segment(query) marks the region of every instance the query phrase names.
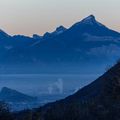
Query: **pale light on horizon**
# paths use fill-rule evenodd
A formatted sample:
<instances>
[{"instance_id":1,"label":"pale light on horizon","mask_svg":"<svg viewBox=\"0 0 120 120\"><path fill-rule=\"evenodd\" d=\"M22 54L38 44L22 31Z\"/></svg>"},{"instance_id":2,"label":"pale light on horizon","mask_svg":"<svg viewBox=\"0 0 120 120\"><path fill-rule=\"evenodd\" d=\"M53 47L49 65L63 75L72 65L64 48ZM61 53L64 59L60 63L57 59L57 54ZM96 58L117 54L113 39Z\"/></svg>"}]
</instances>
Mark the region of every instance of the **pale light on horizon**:
<instances>
[{"instance_id":1,"label":"pale light on horizon","mask_svg":"<svg viewBox=\"0 0 120 120\"><path fill-rule=\"evenodd\" d=\"M68 28L73 24L92 14L97 17L96 18L96 19L110 28L116 30L116 31L120 31L120 19L119 15L120 7L120 0L99 0L101 1L93 0L63 0L59 1L53 0L0 0L0 17L1 15L0 22L0 29L2 29L6 32L12 35L17 34L22 34L31 36L34 33L43 35L44 33L48 31L49 32L54 31L56 27L62 25Z\"/></svg>"}]
</instances>

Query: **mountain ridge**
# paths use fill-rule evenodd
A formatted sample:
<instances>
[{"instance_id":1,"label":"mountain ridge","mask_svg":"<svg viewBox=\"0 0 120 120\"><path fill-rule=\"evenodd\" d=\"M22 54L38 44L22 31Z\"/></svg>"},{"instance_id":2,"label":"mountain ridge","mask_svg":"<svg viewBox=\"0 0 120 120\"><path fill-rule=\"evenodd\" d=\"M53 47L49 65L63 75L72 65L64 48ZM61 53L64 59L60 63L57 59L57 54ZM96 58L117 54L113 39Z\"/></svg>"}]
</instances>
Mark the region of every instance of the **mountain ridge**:
<instances>
[{"instance_id":1,"label":"mountain ridge","mask_svg":"<svg viewBox=\"0 0 120 120\"><path fill-rule=\"evenodd\" d=\"M77 65L76 70L78 65L81 66L84 64L89 64L89 65L93 64L98 67L98 63L105 68L105 65L111 64L115 62L120 56L119 54L120 46L119 48L120 42L120 33L119 33L108 28L96 20L95 16L91 15L84 19L77 23L76 23L69 28L65 28L64 26L57 27L56 30L50 33L47 32L44 36L36 35L35 34L31 37L20 35L13 36L7 37L0 37L0 67L6 69L3 71L7 71L5 65L11 66L10 71L17 65L23 65L24 67L28 65L31 66L37 64L38 69L42 69L44 68L46 72L52 63L53 65L54 66L59 66L58 68L65 65L70 66L72 71L72 66L73 66ZM66 71L61 68L62 70L60 71ZM57 29L60 32L56 32ZM27 68L26 69L28 72ZM42 67L43 64L43 68Z\"/></svg>"},{"instance_id":2,"label":"mountain ridge","mask_svg":"<svg viewBox=\"0 0 120 120\"><path fill-rule=\"evenodd\" d=\"M68 28L69 29L74 26L84 23L87 24L98 24L100 26L106 27L106 26L102 24L97 21L94 15L91 15L87 16L87 17L83 19L78 22L77 22L70 27ZM12 35L14 36L9 35L1 29L0 28L0 33L2 33L3 34L11 37L16 36L25 36L31 38L32 38L32 37L25 35L19 35L21 34L17 35ZM60 29L64 31L67 30L67 28L63 27L65 26L59 25L61 26L57 27L55 31L51 32L52 33L53 33L58 30L60 30ZM43 37L44 35L43 36L39 35L37 35ZM36 35L38 34L34 34L32 35ZM118 31L117 33L119 33ZM114 30L113 29L113 31L114 31Z\"/></svg>"}]
</instances>

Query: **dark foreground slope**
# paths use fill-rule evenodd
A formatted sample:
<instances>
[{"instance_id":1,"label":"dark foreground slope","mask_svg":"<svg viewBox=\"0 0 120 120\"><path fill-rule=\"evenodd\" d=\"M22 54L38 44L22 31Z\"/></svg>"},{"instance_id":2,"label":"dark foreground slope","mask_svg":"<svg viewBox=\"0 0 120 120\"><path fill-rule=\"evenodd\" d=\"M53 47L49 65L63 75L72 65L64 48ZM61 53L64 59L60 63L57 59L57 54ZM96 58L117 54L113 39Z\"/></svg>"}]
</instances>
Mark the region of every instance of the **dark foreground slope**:
<instances>
[{"instance_id":1,"label":"dark foreground slope","mask_svg":"<svg viewBox=\"0 0 120 120\"><path fill-rule=\"evenodd\" d=\"M29 120L119 120L120 118L120 74L120 63L117 63L116 65L109 70L103 75L96 80L94 82L80 90L76 93L62 100L52 103L46 105L40 108L36 109L32 111L23 111L15 115L16 116L18 120L24 120L25 116L30 117L31 115L31 119Z\"/></svg>"}]
</instances>

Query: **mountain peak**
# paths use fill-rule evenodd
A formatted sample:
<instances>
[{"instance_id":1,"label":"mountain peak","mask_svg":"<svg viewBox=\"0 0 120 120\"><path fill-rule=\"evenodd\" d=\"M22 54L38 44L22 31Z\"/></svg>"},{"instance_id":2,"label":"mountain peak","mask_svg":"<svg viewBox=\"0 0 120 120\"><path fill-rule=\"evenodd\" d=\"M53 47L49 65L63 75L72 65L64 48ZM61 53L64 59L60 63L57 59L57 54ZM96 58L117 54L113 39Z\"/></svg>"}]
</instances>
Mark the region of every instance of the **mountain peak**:
<instances>
[{"instance_id":1,"label":"mountain peak","mask_svg":"<svg viewBox=\"0 0 120 120\"><path fill-rule=\"evenodd\" d=\"M78 22L72 26L86 25L97 26L102 27L106 27L104 25L97 21L94 15L89 15L89 16L85 18L79 22Z\"/></svg>"},{"instance_id":2,"label":"mountain peak","mask_svg":"<svg viewBox=\"0 0 120 120\"><path fill-rule=\"evenodd\" d=\"M86 21L90 20L88 21L92 20L95 20L95 16L93 15L89 15L89 16L83 19L84 20L88 20Z\"/></svg>"},{"instance_id":3,"label":"mountain peak","mask_svg":"<svg viewBox=\"0 0 120 120\"><path fill-rule=\"evenodd\" d=\"M56 30L57 31L65 31L67 29L65 27L61 25L62 26L57 27Z\"/></svg>"},{"instance_id":4,"label":"mountain peak","mask_svg":"<svg viewBox=\"0 0 120 120\"><path fill-rule=\"evenodd\" d=\"M35 100L37 100L37 98L35 97L30 96L20 92L13 89L7 88L8 87L4 87L1 89L0 96L0 100L3 101L16 102L31 102Z\"/></svg>"},{"instance_id":5,"label":"mountain peak","mask_svg":"<svg viewBox=\"0 0 120 120\"><path fill-rule=\"evenodd\" d=\"M97 22L94 15L89 15L89 16L85 18L80 22L82 23L89 24L93 25L94 23L98 23Z\"/></svg>"},{"instance_id":6,"label":"mountain peak","mask_svg":"<svg viewBox=\"0 0 120 120\"><path fill-rule=\"evenodd\" d=\"M62 26L57 27L55 31L52 33L55 35L57 35L62 33L67 30L65 27L61 25Z\"/></svg>"},{"instance_id":7,"label":"mountain peak","mask_svg":"<svg viewBox=\"0 0 120 120\"><path fill-rule=\"evenodd\" d=\"M56 30L51 33L47 32L45 33L43 37L46 38L53 37L62 33L67 30L64 26L60 25L62 26L57 27Z\"/></svg>"},{"instance_id":8,"label":"mountain peak","mask_svg":"<svg viewBox=\"0 0 120 120\"><path fill-rule=\"evenodd\" d=\"M1 89L1 93L8 94L6 93L16 92L18 91L14 90L13 90L9 88L5 87L4 87Z\"/></svg>"},{"instance_id":9,"label":"mountain peak","mask_svg":"<svg viewBox=\"0 0 120 120\"><path fill-rule=\"evenodd\" d=\"M3 87L1 91L1 92L4 91L8 90L10 88L4 87Z\"/></svg>"}]
</instances>

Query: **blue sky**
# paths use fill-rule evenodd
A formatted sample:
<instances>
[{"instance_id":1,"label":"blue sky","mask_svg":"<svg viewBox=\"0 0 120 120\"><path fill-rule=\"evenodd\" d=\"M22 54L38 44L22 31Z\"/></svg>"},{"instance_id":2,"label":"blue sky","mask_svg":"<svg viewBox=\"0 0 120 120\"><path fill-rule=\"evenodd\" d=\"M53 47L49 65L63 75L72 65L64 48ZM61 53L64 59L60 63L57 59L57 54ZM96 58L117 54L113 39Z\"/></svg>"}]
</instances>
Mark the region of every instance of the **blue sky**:
<instances>
[{"instance_id":1,"label":"blue sky","mask_svg":"<svg viewBox=\"0 0 120 120\"><path fill-rule=\"evenodd\" d=\"M94 14L98 20L114 30L120 31L120 18L119 14L120 10L120 0L0 0L0 28L4 30L10 34L17 34L32 35L33 33L42 34L47 31L51 32L52 31L58 26L60 25L64 25L65 27L69 27L74 23L78 21L91 14Z\"/></svg>"}]
</instances>

